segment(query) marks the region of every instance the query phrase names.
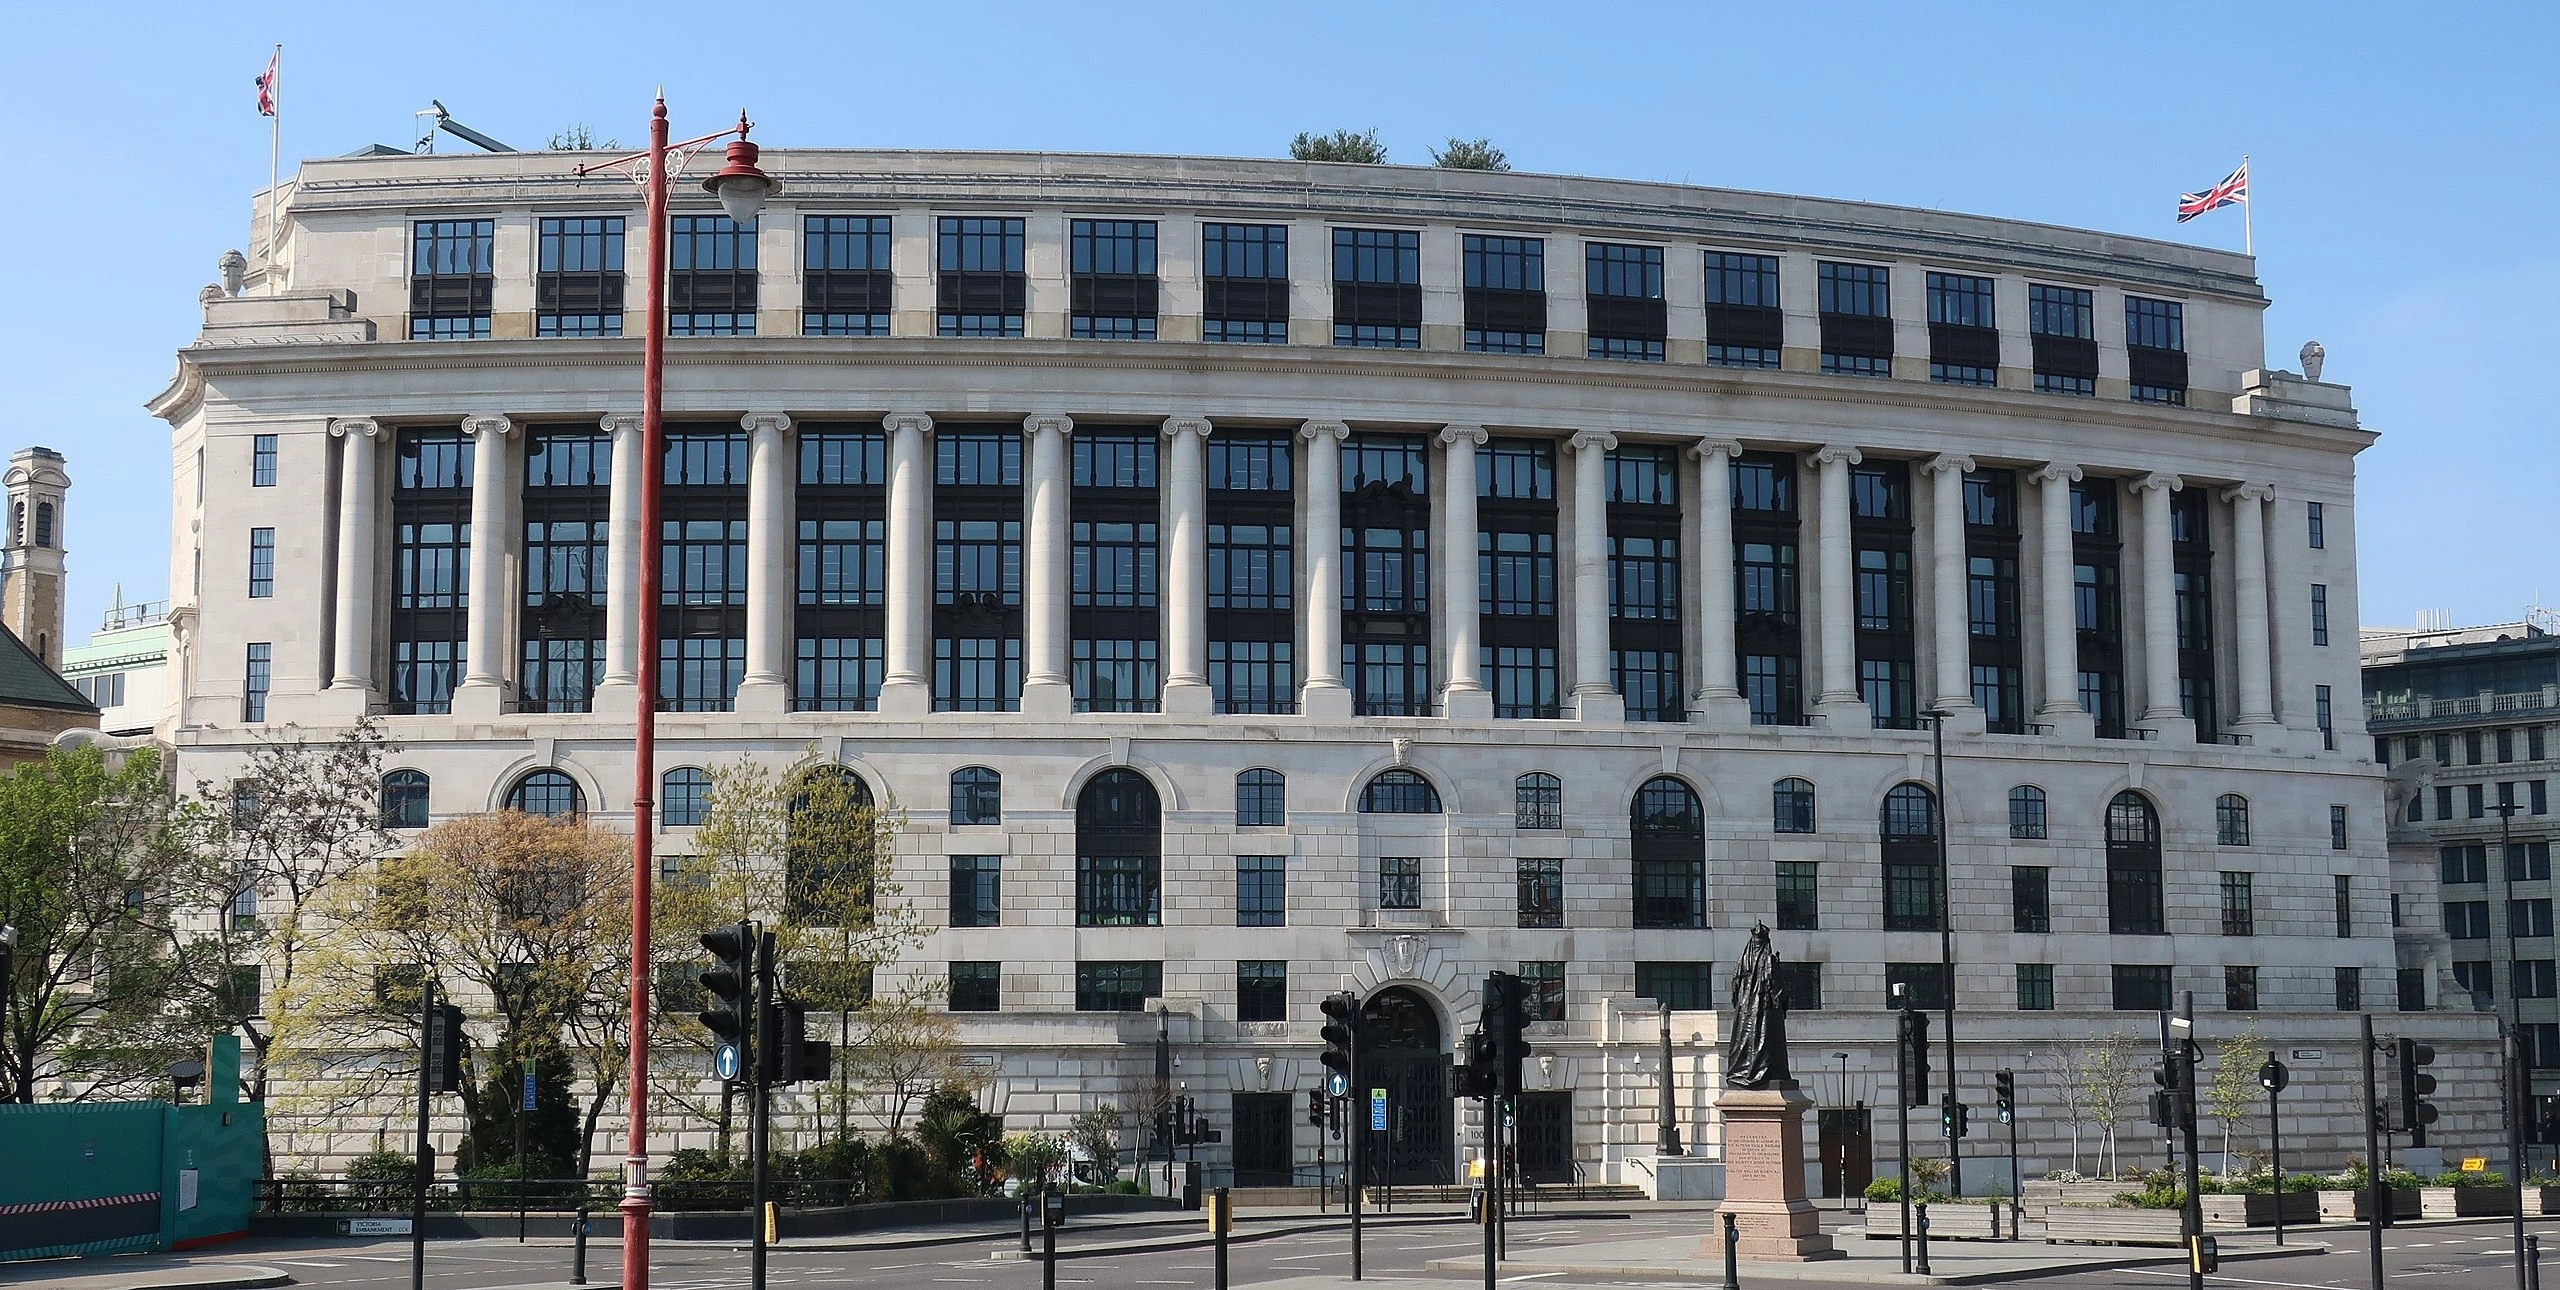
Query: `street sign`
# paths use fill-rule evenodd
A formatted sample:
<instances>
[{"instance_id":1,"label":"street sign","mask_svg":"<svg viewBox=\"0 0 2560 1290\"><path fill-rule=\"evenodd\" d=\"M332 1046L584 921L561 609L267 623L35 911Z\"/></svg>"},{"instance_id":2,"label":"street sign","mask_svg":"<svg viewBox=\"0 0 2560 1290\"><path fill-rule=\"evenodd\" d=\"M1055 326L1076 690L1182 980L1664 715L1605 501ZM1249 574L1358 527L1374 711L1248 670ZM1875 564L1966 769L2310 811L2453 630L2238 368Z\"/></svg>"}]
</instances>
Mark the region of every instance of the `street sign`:
<instances>
[{"instance_id":1,"label":"street sign","mask_svg":"<svg viewBox=\"0 0 2560 1290\"><path fill-rule=\"evenodd\" d=\"M2315 1048L2298 1048L2291 1050L2290 1056L2294 1063L2306 1065L2319 1065L2325 1063L2327 1056L2325 1049Z\"/></svg>"},{"instance_id":2,"label":"street sign","mask_svg":"<svg viewBox=\"0 0 2560 1290\"><path fill-rule=\"evenodd\" d=\"M723 1081L732 1081L738 1078L741 1068L741 1056L738 1047L731 1043L723 1043L715 1050L714 1061L715 1074Z\"/></svg>"},{"instance_id":3,"label":"street sign","mask_svg":"<svg viewBox=\"0 0 2560 1290\"><path fill-rule=\"evenodd\" d=\"M1998 1110L1997 1114L1998 1122L2004 1124L2013 1123L2013 1110L2004 1107Z\"/></svg>"},{"instance_id":4,"label":"street sign","mask_svg":"<svg viewBox=\"0 0 2560 1290\"><path fill-rule=\"evenodd\" d=\"M1329 1096L1338 1098L1346 1095L1348 1086L1347 1076L1340 1072L1329 1072L1327 1079L1327 1092Z\"/></svg>"},{"instance_id":5,"label":"street sign","mask_svg":"<svg viewBox=\"0 0 2560 1290\"><path fill-rule=\"evenodd\" d=\"M537 1110L536 1101L536 1076L533 1070L529 1067L523 1076L521 1109L526 1112L533 1112Z\"/></svg>"},{"instance_id":6,"label":"street sign","mask_svg":"<svg viewBox=\"0 0 2560 1290\"><path fill-rule=\"evenodd\" d=\"M406 1218L354 1218L339 1221L340 1234L360 1236L411 1235L411 1220Z\"/></svg>"},{"instance_id":7,"label":"street sign","mask_svg":"<svg viewBox=\"0 0 2560 1290\"><path fill-rule=\"evenodd\" d=\"M2487 1167L2487 1159L2483 1157L2465 1157L2460 1160L2460 1169L2465 1172L2478 1172L2485 1171Z\"/></svg>"},{"instance_id":8,"label":"street sign","mask_svg":"<svg viewBox=\"0 0 2560 1290\"><path fill-rule=\"evenodd\" d=\"M1370 1127L1371 1131L1384 1132L1387 1128L1387 1094L1384 1088L1372 1088L1370 1092Z\"/></svg>"}]
</instances>

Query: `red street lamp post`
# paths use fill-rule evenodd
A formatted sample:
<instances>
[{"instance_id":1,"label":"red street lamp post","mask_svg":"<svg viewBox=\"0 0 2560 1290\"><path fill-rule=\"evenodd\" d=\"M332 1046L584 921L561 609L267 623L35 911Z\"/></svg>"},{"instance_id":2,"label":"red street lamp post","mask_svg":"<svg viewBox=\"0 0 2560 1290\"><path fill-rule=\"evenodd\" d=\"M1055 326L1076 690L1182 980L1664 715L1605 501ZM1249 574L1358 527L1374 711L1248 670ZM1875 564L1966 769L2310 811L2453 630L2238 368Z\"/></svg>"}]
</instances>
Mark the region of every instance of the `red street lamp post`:
<instances>
[{"instance_id":1,"label":"red street lamp post","mask_svg":"<svg viewBox=\"0 0 2560 1290\"><path fill-rule=\"evenodd\" d=\"M752 126L743 111L736 126L671 146L666 106L662 94L654 104L647 150L574 170L579 177L617 169L645 186L649 260L644 339L642 430L639 512L638 593L622 610L636 617L636 707L632 828L632 926L627 1067L629 1126L623 1197L622 1286L627 1290L646 1290L648 1283L648 1227L653 1201L648 1171L647 1106L651 978L655 736L659 669L657 591L661 579L662 547L659 536L664 447L663 398L668 261L670 157L679 172L703 145L734 135L723 168L703 184L731 218L742 224L751 221L780 184L757 168L758 147L746 139Z\"/></svg>"}]
</instances>

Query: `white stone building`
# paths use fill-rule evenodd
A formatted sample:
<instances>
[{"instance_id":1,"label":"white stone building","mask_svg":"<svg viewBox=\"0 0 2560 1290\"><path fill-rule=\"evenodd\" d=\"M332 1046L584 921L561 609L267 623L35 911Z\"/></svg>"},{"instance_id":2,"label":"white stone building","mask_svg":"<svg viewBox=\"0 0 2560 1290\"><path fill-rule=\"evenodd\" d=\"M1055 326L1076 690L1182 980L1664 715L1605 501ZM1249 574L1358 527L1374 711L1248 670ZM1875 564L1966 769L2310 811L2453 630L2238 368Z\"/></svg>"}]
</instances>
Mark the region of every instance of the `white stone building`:
<instances>
[{"instance_id":1,"label":"white stone building","mask_svg":"<svg viewBox=\"0 0 2560 1290\"><path fill-rule=\"evenodd\" d=\"M1987 1126L1991 1071L2019 1070L2029 1170L2068 1162L2052 1060L2192 990L2208 1041L2253 1021L2298 1063L2293 1158L2332 1166L2361 1140L2350 1090L2357 1009L2390 1009L2399 986L2382 786L2356 701L2355 416L2346 387L2268 365L2253 261L2226 252L1990 218L1662 184L1389 167L1187 158L793 150L765 154L786 192L745 229L680 194L672 277L659 793L681 833L687 771L746 754L836 761L907 812L900 879L936 928L910 971L943 978L1010 1126L1053 1125L1151 1071L1159 1018L1242 1181L1310 1167L1318 998L1349 986L1392 1013L1404 1176L1446 1176L1468 1130L1433 1093L1487 969L1530 974L1551 1004L1521 1121L1533 1173L1645 1182L1656 1149L1657 997L1672 1005L1683 1137L1712 1157L1716 977L1761 920L1793 966L1797 1075L1821 1104L1826 1186L1891 1150L1888 980L1938 992L1939 918L1954 919L1961 1092ZM637 586L642 219L635 190L540 154L314 160L260 212L243 289L206 292L206 325L151 408L173 425L175 669L165 734L202 774L271 723L384 718L435 819L519 804L629 822ZM2444 1143L2488 1151L2485 1023L2464 1012L2380 1018L2447 1050ZM1945 713L1948 872L1937 870L1926 712Z\"/></svg>"}]
</instances>

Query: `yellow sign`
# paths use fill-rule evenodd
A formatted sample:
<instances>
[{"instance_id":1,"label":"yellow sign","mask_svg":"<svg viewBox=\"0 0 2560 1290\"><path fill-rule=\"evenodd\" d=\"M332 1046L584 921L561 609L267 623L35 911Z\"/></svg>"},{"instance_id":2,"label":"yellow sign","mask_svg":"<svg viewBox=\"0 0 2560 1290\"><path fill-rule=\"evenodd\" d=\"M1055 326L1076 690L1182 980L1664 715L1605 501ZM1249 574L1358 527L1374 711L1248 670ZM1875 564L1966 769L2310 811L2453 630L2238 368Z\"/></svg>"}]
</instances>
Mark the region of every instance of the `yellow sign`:
<instances>
[{"instance_id":1,"label":"yellow sign","mask_svg":"<svg viewBox=\"0 0 2560 1290\"><path fill-rule=\"evenodd\" d=\"M1205 1199L1209 1231L1213 1234L1231 1233L1233 1204L1232 1200L1222 1189L1210 1193Z\"/></svg>"},{"instance_id":2,"label":"yellow sign","mask_svg":"<svg viewBox=\"0 0 2560 1290\"><path fill-rule=\"evenodd\" d=\"M2485 1171L2488 1164L2487 1157L2467 1157L2460 1160L2460 1169L2465 1172L2472 1172Z\"/></svg>"},{"instance_id":3,"label":"yellow sign","mask_svg":"<svg viewBox=\"0 0 2560 1290\"><path fill-rule=\"evenodd\" d=\"M770 1201L765 1203L764 1216L765 1240L770 1243L778 1240L777 1220L778 1216L778 1203Z\"/></svg>"}]
</instances>

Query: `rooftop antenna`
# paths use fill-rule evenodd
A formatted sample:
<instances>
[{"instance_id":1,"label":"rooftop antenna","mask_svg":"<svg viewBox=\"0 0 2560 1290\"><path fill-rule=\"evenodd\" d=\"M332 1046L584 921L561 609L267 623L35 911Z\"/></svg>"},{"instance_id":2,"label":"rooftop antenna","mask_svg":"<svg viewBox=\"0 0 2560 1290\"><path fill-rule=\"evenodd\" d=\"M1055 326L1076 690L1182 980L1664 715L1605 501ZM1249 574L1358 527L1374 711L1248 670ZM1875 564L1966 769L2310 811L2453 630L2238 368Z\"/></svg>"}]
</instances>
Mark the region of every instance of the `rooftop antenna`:
<instances>
[{"instance_id":1,"label":"rooftop antenna","mask_svg":"<svg viewBox=\"0 0 2560 1290\"><path fill-rule=\"evenodd\" d=\"M413 150L417 155L434 155L437 131L450 133L490 153L508 153L516 150L486 134L451 119L449 112L439 100L431 99L430 106L413 114L418 120L417 138Z\"/></svg>"}]
</instances>

